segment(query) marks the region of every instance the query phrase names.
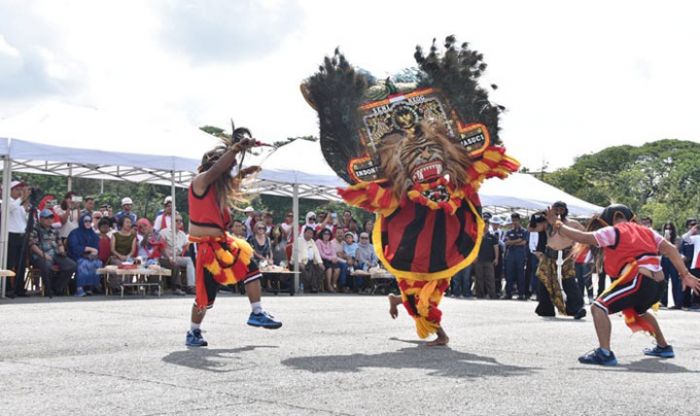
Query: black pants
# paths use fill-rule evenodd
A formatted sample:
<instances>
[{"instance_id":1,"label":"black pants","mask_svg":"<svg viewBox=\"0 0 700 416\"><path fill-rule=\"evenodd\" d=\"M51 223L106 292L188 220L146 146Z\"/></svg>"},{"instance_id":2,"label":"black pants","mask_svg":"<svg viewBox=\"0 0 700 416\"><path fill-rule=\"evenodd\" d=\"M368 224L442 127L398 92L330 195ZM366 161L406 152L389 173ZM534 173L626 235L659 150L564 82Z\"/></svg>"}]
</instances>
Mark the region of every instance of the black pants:
<instances>
[{"instance_id":1,"label":"black pants","mask_svg":"<svg viewBox=\"0 0 700 416\"><path fill-rule=\"evenodd\" d=\"M570 278L566 279L562 279L562 287L563 291L566 295L565 309L568 316L574 316L578 311L584 307L583 299L579 292L578 284L575 278ZM551 317L555 316L555 309L548 292L546 288L542 283L537 286L537 291L538 305L535 311L537 315Z\"/></svg>"},{"instance_id":2,"label":"black pants","mask_svg":"<svg viewBox=\"0 0 700 416\"><path fill-rule=\"evenodd\" d=\"M65 294L70 279L76 269L76 262L69 258L62 256L55 256L52 263L43 258L37 257L32 260L32 265L40 270L41 278L47 295L51 296L56 295L61 295ZM58 266L58 271L51 270L54 264Z\"/></svg>"},{"instance_id":3,"label":"black pants","mask_svg":"<svg viewBox=\"0 0 700 416\"><path fill-rule=\"evenodd\" d=\"M22 261L19 260L22 255L22 248L25 242L24 238L24 234L16 233L8 233L8 241L7 264L8 269L15 271L14 288L10 288L9 283L10 279L7 279L6 284L6 290L8 291L13 290L15 295L19 295L24 293L24 278L26 266L27 253L24 254Z\"/></svg>"}]
</instances>

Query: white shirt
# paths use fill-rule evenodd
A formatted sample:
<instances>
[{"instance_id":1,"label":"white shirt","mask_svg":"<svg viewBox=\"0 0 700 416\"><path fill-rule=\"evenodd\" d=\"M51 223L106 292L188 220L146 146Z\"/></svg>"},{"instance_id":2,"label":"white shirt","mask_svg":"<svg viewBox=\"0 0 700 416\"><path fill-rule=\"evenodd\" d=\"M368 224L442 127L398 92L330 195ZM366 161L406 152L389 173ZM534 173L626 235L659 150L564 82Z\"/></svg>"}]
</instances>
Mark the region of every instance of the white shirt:
<instances>
[{"instance_id":1,"label":"white shirt","mask_svg":"<svg viewBox=\"0 0 700 416\"><path fill-rule=\"evenodd\" d=\"M184 247L188 244L188 238L186 233L178 229L175 240L175 244L173 245L172 232L172 228L166 228L159 232L160 239L165 240L166 246L163 255L166 257L170 257L172 254L173 246L175 247L175 252L176 256L182 256L182 252Z\"/></svg>"},{"instance_id":2,"label":"white shirt","mask_svg":"<svg viewBox=\"0 0 700 416\"><path fill-rule=\"evenodd\" d=\"M8 222L7 225L9 233L25 233L27 224L27 214L25 209L21 204L22 201L21 198L14 199L10 197Z\"/></svg>"},{"instance_id":3,"label":"white shirt","mask_svg":"<svg viewBox=\"0 0 700 416\"><path fill-rule=\"evenodd\" d=\"M71 231L78 228L79 215L79 211L76 209L68 209L68 216L65 223L61 227L59 230L59 238L67 238ZM63 216L66 212L58 205L54 207L54 213L59 216Z\"/></svg>"},{"instance_id":4,"label":"white shirt","mask_svg":"<svg viewBox=\"0 0 700 416\"><path fill-rule=\"evenodd\" d=\"M529 232L529 246L530 252L534 253L537 249L537 247L539 240L539 233L537 232Z\"/></svg>"},{"instance_id":5,"label":"white shirt","mask_svg":"<svg viewBox=\"0 0 700 416\"><path fill-rule=\"evenodd\" d=\"M158 232L162 229L162 225L163 215L167 215L165 217L166 227L164 228L170 228L171 226L172 217L171 215L163 214L159 214L155 219L153 226L154 230Z\"/></svg>"}]
</instances>

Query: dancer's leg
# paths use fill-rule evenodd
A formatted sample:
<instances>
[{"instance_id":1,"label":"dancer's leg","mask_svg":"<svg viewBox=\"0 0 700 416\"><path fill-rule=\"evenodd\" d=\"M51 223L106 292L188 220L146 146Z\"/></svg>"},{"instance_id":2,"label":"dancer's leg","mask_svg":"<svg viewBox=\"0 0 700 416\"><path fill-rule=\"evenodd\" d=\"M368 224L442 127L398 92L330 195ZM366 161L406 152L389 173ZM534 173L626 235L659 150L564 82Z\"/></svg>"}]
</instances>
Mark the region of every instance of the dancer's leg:
<instances>
[{"instance_id":1,"label":"dancer's leg","mask_svg":"<svg viewBox=\"0 0 700 416\"><path fill-rule=\"evenodd\" d=\"M611 323L609 318L608 313L598 306L594 305L591 309L597 336L598 338L600 347L609 351L610 350L611 328Z\"/></svg>"},{"instance_id":2,"label":"dancer's leg","mask_svg":"<svg viewBox=\"0 0 700 416\"><path fill-rule=\"evenodd\" d=\"M431 341L426 344L428 346L438 346L447 345L449 342L449 338L446 333L443 327L441 325L437 330L437 337L435 340Z\"/></svg>"}]
</instances>

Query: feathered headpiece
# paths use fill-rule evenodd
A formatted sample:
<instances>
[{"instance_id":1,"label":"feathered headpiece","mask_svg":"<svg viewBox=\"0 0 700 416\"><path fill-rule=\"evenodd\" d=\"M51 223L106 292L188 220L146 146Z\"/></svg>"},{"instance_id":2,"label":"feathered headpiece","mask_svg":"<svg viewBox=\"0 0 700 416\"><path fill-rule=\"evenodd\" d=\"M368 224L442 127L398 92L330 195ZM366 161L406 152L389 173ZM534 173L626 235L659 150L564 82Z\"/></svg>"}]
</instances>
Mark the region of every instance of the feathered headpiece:
<instances>
[{"instance_id":1,"label":"feathered headpiece","mask_svg":"<svg viewBox=\"0 0 700 416\"><path fill-rule=\"evenodd\" d=\"M415 83L393 83L389 78L378 82L353 68L337 49L332 57L326 57L318 72L303 83L301 89L306 100L319 114L321 148L328 163L341 178L352 184L380 179L384 179L378 149L383 140L397 133L412 133L425 119L438 123L452 140L460 143L474 160L478 160L489 145L501 143L498 137L498 117L503 107L490 103L487 90L478 85L478 79L486 68L481 54L469 48L467 42L458 46L454 36L448 36L445 41L445 51L440 55L434 39L427 56L419 45L414 55L418 66Z\"/></svg>"}]
</instances>

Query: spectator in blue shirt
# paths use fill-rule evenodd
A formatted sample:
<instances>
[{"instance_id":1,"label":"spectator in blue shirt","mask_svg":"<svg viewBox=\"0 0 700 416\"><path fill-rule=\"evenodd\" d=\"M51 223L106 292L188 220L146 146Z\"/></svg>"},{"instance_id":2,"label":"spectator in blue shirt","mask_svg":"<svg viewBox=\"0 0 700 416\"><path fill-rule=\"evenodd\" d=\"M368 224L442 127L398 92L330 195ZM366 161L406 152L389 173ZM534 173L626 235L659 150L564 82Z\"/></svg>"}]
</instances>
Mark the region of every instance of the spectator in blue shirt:
<instances>
[{"instance_id":1,"label":"spectator in blue shirt","mask_svg":"<svg viewBox=\"0 0 700 416\"><path fill-rule=\"evenodd\" d=\"M512 229L506 232L505 237L506 252L505 259L505 270L506 278L505 299L512 299L513 285L517 282L519 300L526 300L525 293L526 293L525 282L525 268L527 240L527 232L521 225L521 216L517 213L511 214L512 225Z\"/></svg>"},{"instance_id":2,"label":"spectator in blue shirt","mask_svg":"<svg viewBox=\"0 0 700 416\"><path fill-rule=\"evenodd\" d=\"M133 205L133 201L128 197L124 197L121 202L122 206L122 210L116 213L113 219L116 221L118 229L120 228L118 224L120 224L123 217L129 217L132 224L136 224L137 220L136 214L132 211Z\"/></svg>"}]
</instances>

